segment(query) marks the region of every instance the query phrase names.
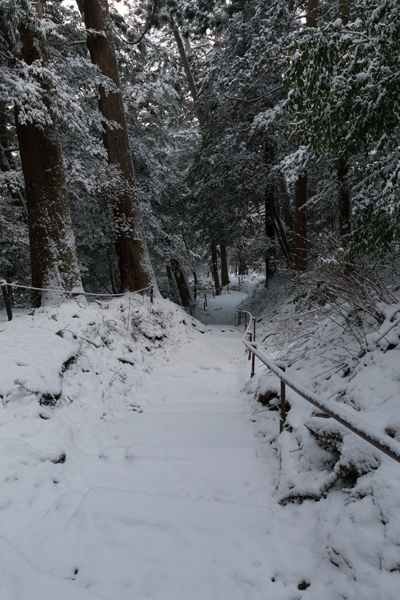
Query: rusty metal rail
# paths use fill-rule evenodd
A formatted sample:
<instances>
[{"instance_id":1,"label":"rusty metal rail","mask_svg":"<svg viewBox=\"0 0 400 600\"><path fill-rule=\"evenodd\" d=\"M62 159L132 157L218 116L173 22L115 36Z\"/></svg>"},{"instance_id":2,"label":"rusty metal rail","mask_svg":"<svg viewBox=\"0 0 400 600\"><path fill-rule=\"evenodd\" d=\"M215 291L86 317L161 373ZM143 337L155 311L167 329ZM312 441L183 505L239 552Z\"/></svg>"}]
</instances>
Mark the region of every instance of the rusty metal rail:
<instances>
[{"instance_id":1,"label":"rusty metal rail","mask_svg":"<svg viewBox=\"0 0 400 600\"><path fill-rule=\"evenodd\" d=\"M285 371L285 366L284 362L268 359L258 348L255 340L256 328L256 320L248 311L237 311L245 316L245 332L243 338L243 342L252 358L251 378L255 372L255 356L259 359L262 363L280 379L281 385L281 408L280 431L282 432L286 417L286 385L311 404L327 415L332 418L370 444L395 460L400 463L400 443L381 432L352 413L346 408L335 403L321 398L288 376ZM240 324L240 316L237 323Z\"/></svg>"}]
</instances>

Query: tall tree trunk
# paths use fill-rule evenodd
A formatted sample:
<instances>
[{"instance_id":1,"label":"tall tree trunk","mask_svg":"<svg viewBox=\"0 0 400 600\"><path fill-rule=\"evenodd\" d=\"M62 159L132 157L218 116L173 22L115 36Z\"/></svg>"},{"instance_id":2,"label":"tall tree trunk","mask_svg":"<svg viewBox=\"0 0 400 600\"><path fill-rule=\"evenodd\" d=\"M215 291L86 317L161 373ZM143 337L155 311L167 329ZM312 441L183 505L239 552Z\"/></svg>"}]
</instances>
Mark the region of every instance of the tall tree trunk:
<instances>
[{"instance_id":1,"label":"tall tree trunk","mask_svg":"<svg viewBox=\"0 0 400 600\"><path fill-rule=\"evenodd\" d=\"M183 307L189 307L194 304L192 295L185 272L177 259L171 259L171 263L175 278L181 300Z\"/></svg>"},{"instance_id":2,"label":"tall tree trunk","mask_svg":"<svg viewBox=\"0 0 400 600\"><path fill-rule=\"evenodd\" d=\"M292 260L290 248L283 225L278 212L275 204L274 203L273 212L273 219L275 231L277 237L283 253L289 265L292 263Z\"/></svg>"},{"instance_id":3,"label":"tall tree trunk","mask_svg":"<svg viewBox=\"0 0 400 600\"><path fill-rule=\"evenodd\" d=\"M350 233L351 227L350 217L351 215L350 196L350 192L347 180L348 166L348 162L344 159L342 159L337 168L338 185L339 189L338 206L339 231L341 236L344 236ZM349 0L339 0L339 15L344 26L348 24L349 16L350 4Z\"/></svg>"},{"instance_id":4,"label":"tall tree trunk","mask_svg":"<svg viewBox=\"0 0 400 600\"><path fill-rule=\"evenodd\" d=\"M171 267L167 264L166 266L167 276L169 281L169 285L170 285L172 289L172 285L173 279L172 271Z\"/></svg>"},{"instance_id":5,"label":"tall tree trunk","mask_svg":"<svg viewBox=\"0 0 400 600\"><path fill-rule=\"evenodd\" d=\"M275 160L276 154L275 144L273 144L267 139L264 146L264 160L266 168L266 177L265 200L264 206L265 210L265 233L266 237L270 242L270 247L267 249L265 257L265 287L268 287L269 280L273 273L271 267L271 258L275 253L275 231L273 219L275 205L274 186L273 178L271 174L271 170Z\"/></svg>"},{"instance_id":6,"label":"tall tree trunk","mask_svg":"<svg viewBox=\"0 0 400 600\"><path fill-rule=\"evenodd\" d=\"M227 248L225 244L220 244L221 258L221 282L222 286L226 286L230 283L228 267L227 254Z\"/></svg>"},{"instance_id":7,"label":"tall tree trunk","mask_svg":"<svg viewBox=\"0 0 400 600\"><path fill-rule=\"evenodd\" d=\"M221 294L221 290L220 283L218 267L218 260L216 244L212 242L211 246L212 262L212 267L214 275L215 288L216 294L217 296Z\"/></svg>"},{"instance_id":8,"label":"tall tree trunk","mask_svg":"<svg viewBox=\"0 0 400 600\"><path fill-rule=\"evenodd\" d=\"M350 217L351 213L350 206L350 192L347 181L348 165L347 161L342 160L337 169L338 184L339 190L338 215L339 217L339 231L341 236L344 236L350 233Z\"/></svg>"},{"instance_id":9,"label":"tall tree trunk","mask_svg":"<svg viewBox=\"0 0 400 600\"><path fill-rule=\"evenodd\" d=\"M194 284L194 300L197 300L198 283L198 279L196 271L193 270Z\"/></svg>"},{"instance_id":10,"label":"tall tree trunk","mask_svg":"<svg viewBox=\"0 0 400 600\"><path fill-rule=\"evenodd\" d=\"M242 243L241 240L238 244L238 275L245 275L246 273L247 266L243 251L244 247L243 241Z\"/></svg>"},{"instance_id":11,"label":"tall tree trunk","mask_svg":"<svg viewBox=\"0 0 400 600\"><path fill-rule=\"evenodd\" d=\"M347 25L349 20L350 6L350 0L339 0L339 15L342 21L342 23L345 27Z\"/></svg>"},{"instance_id":12,"label":"tall tree trunk","mask_svg":"<svg viewBox=\"0 0 400 600\"><path fill-rule=\"evenodd\" d=\"M177 26L174 20L172 15L170 15L170 27L173 32L174 37L177 44L179 54L181 58L186 77L189 85L189 90L193 100L197 118L198 118L199 123L201 129L204 124L204 119L201 111L199 107L197 95L197 90L192 72L187 56L184 45Z\"/></svg>"},{"instance_id":13,"label":"tall tree trunk","mask_svg":"<svg viewBox=\"0 0 400 600\"><path fill-rule=\"evenodd\" d=\"M317 11L319 0L308 0L307 12L306 21L306 26L309 27L316 27Z\"/></svg>"},{"instance_id":14,"label":"tall tree trunk","mask_svg":"<svg viewBox=\"0 0 400 600\"><path fill-rule=\"evenodd\" d=\"M104 130L103 141L108 154L109 163L118 167L127 185L120 193L114 215L114 226L118 234L117 242L121 282L123 290L133 291L147 287L155 282L145 237L135 183L135 177L130 148L116 54L113 38L113 32L107 0L78 0L78 5L83 15L88 34L87 42L92 62L99 67L101 72L112 81L112 86L99 85L99 108L104 118L103 126ZM117 126L109 126L113 121Z\"/></svg>"},{"instance_id":15,"label":"tall tree trunk","mask_svg":"<svg viewBox=\"0 0 400 600\"><path fill-rule=\"evenodd\" d=\"M301 272L305 271L307 267L307 221L305 204L307 200L307 173L306 171L296 180L295 195L295 211L296 215L295 224L295 230L294 243L295 247L294 258L294 262L296 271Z\"/></svg>"},{"instance_id":16,"label":"tall tree trunk","mask_svg":"<svg viewBox=\"0 0 400 600\"><path fill-rule=\"evenodd\" d=\"M295 269L298 271L304 271L307 266L307 240L306 236L307 228L306 211L303 207L307 199L307 170L298 176L298 178L295 184L295 240L294 259ZM306 27L316 27L317 11L319 0L308 0L306 22Z\"/></svg>"},{"instance_id":17,"label":"tall tree trunk","mask_svg":"<svg viewBox=\"0 0 400 600\"><path fill-rule=\"evenodd\" d=\"M166 269L168 280L169 289L171 298L174 299L176 295L175 292L174 280L172 270L170 266L171 265L166 264Z\"/></svg>"},{"instance_id":18,"label":"tall tree trunk","mask_svg":"<svg viewBox=\"0 0 400 600\"><path fill-rule=\"evenodd\" d=\"M110 279L113 294L117 294L118 293L116 284L114 270L112 262L109 263Z\"/></svg>"},{"instance_id":19,"label":"tall tree trunk","mask_svg":"<svg viewBox=\"0 0 400 600\"><path fill-rule=\"evenodd\" d=\"M15 105L15 120L25 185L28 214L32 283L33 287L59 289L70 291L81 291L82 287L70 214L64 167L58 129L51 107L51 97L43 84L43 99L48 107L51 122L44 125L33 120L24 124L20 122L19 117L24 108L22 102ZM19 28L21 43L18 57L29 65L38 60L44 67L47 63L45 39L36 37L28 22L21 22ZM34 292L31 297L35 306L62 300L64 295L41 292ZM36 4L39 19L43 14L40 0Z\"/></svg>"},{"instance_id":20,"label":"tall tree trunk","mask_svg":"<svg viewBox=\"0 0 400 600\"><path fill-rule=\"evenodd\" d=\"M268 183L265 196L265 232L267 237L271 242L273 244L275 237L275 230L273 222L273 217L275 204L274 191L274 186L272 183ZM268 283L269 279L272 274L271 265L271 257L274 252L274 247L268 249L265 259L266 270L266 274L265 287L268 287Z\"/></svg>"}]
</instances>

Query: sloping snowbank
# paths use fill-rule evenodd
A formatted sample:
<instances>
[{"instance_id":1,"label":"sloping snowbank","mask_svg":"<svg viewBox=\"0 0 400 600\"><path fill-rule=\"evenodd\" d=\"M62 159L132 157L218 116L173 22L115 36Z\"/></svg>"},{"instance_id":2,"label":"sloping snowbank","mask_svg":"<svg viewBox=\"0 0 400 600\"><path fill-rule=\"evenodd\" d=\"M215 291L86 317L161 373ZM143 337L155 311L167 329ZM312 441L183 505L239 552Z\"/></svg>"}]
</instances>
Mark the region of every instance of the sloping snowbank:
<instances>
[{"instance_id":1,"label":"sloping snowbank","mask_svg":"<svg viewBox=\"0 0 400 600\"><path fill-rule=\"evenodd\" d=\"M37 523L37 539L55 532L70 518L93 483L100 480L94 474L101 453L105 448L117 445L118 429L122 432L126 419L140 419L141 413L138 391L145 379L151 377L160 362L173 361L175 354L188 344L203 337L203 326L169 301L157 300L153 306L148 298L133 297L85 305L73 303L30 311L15 311L14 319L9 323L1 313L0 336L0 482L0 598L8 600L86 600L103 597L86 591L74 582L74 572L68 573L64 579L41 571L25 558L23 548L35 538L35 523ZM39 564L43 570L50 571L50 557ZM112 465L103 484L110 485Z\"/></svg>"},{"instance_id":2,"label":"sloping snowbank","mask_svg":"<svg viewBox=\"0 0 400 600\"><path fill-rule=\"evenodd\" d=\"M280 460L280 470L277 476L275 498L290 510L291 503L299 503L298 519L306 518L311 504L315 515L309 526L317 527L322 550L321 569L325 563L337 566L336 598L395 598L400 581L400 465L365 442L331 419L323 416L311 405L288 389L287 400L290 406L284 432L279 436L280 383L278 379L257 361L257 375L246 387L253 398L254 417L267 445L275 451ZM296 291L289 282L277 278L268 289L258 289L244 306L258 318L257 335L262 351L271 358L285 359L290 377L322 398L345 404L346 409L383 433L400 440L400 324L396 321L400 305L378 307L385 317L379 327L365 319L358 330L365 343L361 345L351 332L346 321L326 317L314 309L291 303ZM311 590L303 597L318 598Z\"/></svg>"},{"instance_id":3,"label":"sloping snowbank","mask_svg":"<svg viewBox=\"0 0 400 600\"><path fill-rule=\"evenodd\" d=\"M290 391L287 429L279 436L278 403L279 381L257 365L257 376L242 390L250 370L238 332L229 325L204 327L170 302L159 301L152 307L146 298L82 306L70 304L29 314L21 311L12 323L2 322L3 360L10 360L4 376L0 412L0 552L6 556L0 563L0 597L6 600L88 600L95 597L119 600L148 597L154 600L214 598L218 600L359 600L397 600L400 583L400 490L399 465L324 418L313 414L313 408ZM339 401L383 431L390 422L396 437L396 400L386 390L386 382L397 395L395 337L368 347L366 353L336 365L338 346L354 350L351 339L317 315L291 305L283 283L279 283L249 299L254 313L259 306L258 336L271 356L293 357L288 373L314 392ZM233 316L233 294L217 298L211 306ZM343 389L359 399L357 404L338 392ZM381 330L392 321L389 312ZM264 395L264 406L254 395ZM386 405L391 411L381 416Z\"/></svg>"}]
</instances>

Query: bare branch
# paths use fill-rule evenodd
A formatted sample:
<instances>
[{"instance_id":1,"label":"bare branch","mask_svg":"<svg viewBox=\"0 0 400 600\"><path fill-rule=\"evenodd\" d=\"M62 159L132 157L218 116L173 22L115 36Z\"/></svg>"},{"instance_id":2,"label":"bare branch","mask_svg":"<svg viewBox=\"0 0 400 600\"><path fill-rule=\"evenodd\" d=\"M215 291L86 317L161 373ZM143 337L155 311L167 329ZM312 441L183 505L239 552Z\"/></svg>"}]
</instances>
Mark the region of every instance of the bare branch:
<instances>
[{"instance_id":1,"label":"bare branch","mask_svg":"<svg viewBox=\"0 0 400 600\"><path fill-rule=\"evenodd\" d=\"M77 45L86 44L87 42L86 38L85 40L79 40L71 42L67 44L68 47Z\"/></svg>"},{"instance_id":2,"label":"bare branch","mask_svg":"<svg viewBox=\"0 0 400 600\"><path fill-rule=\"evenodd\" d=\"M247 103L253 103L265 98L273 93L277 91L279 91L285 87L282 85L278 87L263 95L253 99L247 99L236 97L232 97L225 94L224 95L227 99Z\"/></svg>"},{"instance_id":3,"label":"bare branch","mask_svg":"<svg viewBox=\"0 0 400 600\"><path fill-rule=\"evenodd\" d=\"M2 111L0 111L1 116L2 115L9 121L10 125L15 126L13 122L9 116L10 115L8 115Z\"/></svg>"},{"instance_id":4,"label":"bare branch","mask_svg":"<svg viewBox=\"0 0 400 600\"><path fill-rule=\"evenodd\" d=\"M159 0L154 0L154 3L151 17L150 21L140 36L136 41L132 42L130 42L125 39L114 29L114 32L120 40L129 45L138 45L142 40L148 31L149 31L153 24L155 16L158 6Z\"/></svg>"}]
</instances>

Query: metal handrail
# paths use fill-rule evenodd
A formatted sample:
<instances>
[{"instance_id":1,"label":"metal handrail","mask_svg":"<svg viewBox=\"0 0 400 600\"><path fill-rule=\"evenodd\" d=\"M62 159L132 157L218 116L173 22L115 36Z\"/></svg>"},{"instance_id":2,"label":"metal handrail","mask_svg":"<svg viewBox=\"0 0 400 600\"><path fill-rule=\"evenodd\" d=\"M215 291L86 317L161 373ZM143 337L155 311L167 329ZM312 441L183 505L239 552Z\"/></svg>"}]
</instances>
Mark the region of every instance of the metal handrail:
<instances>
[{"instance_id":1,"label":"metal handrail","mask_svg":"<svg viewBox=\"0 0 400 600\"><path fill-rule=\"evenodd\" d=\"M202 292L202 296L204 297L203 306L204 313L206 310L206 308L208 304L207 299L207 297L211 298L211 294L212 295L213 300L214 299L218 289L219 290L222 295L222 290L226 287L229 292L230 287L230 283L223 286L221 285L216 289L212 288L210 294L206 291Z\"/></svg>"},{"instance_id":2,"label":"metal handrail","mask_svg":"<svg viewBox=\"0 0 400 600\"><path fill-rule=\"evenodd\" d=\"M287 385L301 397L335 420L370 444L398 462L400 462L400 443L394 440L373 427L358 417L352 414L346 409L328 400L322 399L312 392L294 380L285 373L284 363L268 359L257 347L254 340L249 341L245 338L249 335L252 322L255 324L255 318L247 311L238 311L249 315L250 319L245 331L242 341L255 361L255 356L271 371L281 380L281 430L282 431L286 416L286 407L285 390L282 386ZM252 377L255 371L252 367Z\"/></svg>"}]
</instances>

